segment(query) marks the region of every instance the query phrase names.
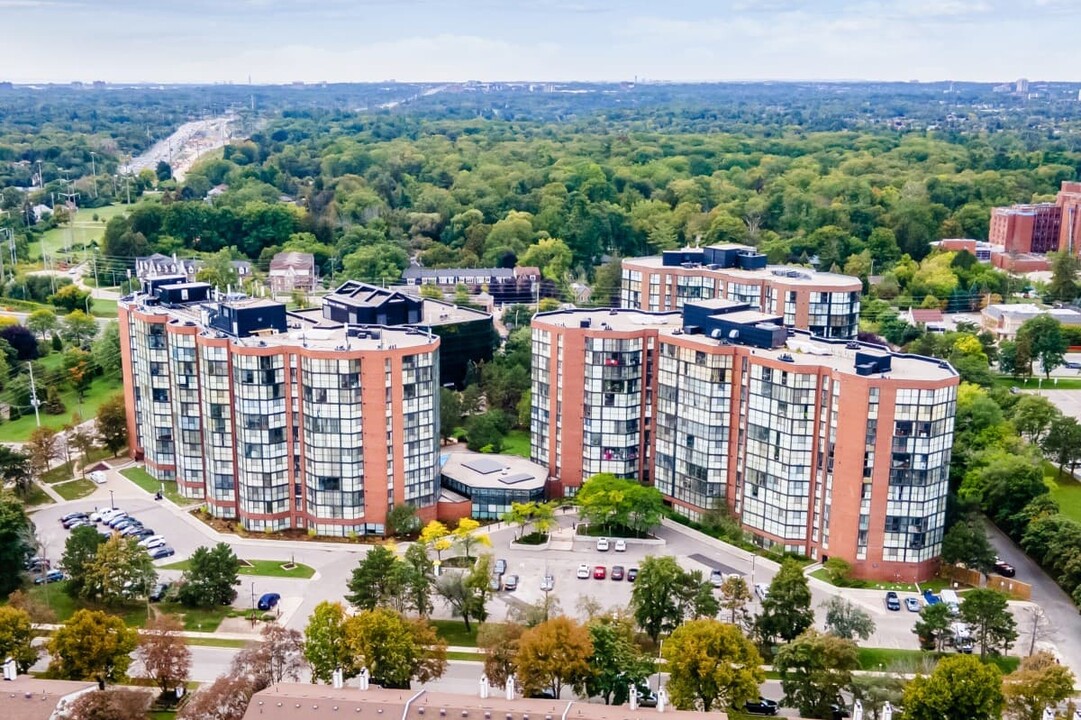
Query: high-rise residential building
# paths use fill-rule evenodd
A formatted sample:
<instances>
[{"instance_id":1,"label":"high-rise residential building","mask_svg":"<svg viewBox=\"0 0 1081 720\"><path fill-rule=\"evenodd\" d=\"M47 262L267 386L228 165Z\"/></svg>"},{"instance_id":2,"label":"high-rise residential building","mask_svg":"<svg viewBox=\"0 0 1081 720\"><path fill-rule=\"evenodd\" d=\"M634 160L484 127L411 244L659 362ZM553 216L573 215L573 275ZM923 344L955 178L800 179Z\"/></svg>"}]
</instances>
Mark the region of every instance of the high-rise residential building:
<instances>
[{"instance_id":1,"label":"high-rise residential building","mask_svg":"<svg viewBox=\"0 0 1081 720\"><path fill-rule=\"evenodd\" d=\"M826 337L851 338L857 335L862 284L858 278L793 266L768 266L766 256L749 246L727 244L663 252L661 256L630 258L622 260L621 307L658 312L682 309L684 302L717 298L746 303L759 311L781 315L786 325Z\"/></svg>"},{"instance_id":2,"label":"high-rise residential building","mask_svg":"<svg viewBox=\"0 0 1081 720\"><path fill-rule=\"evenodd\" d=\"M946 363L935 359L890 353L882 347L838 339L827 339L783 327L781 316L763 313L744 303L715 299L685 302L682 314L619 310L570 310L539 314L533 320L532 460L547 467L554 480L554 493L571 495L593 474L607 472L655 485L674 508L693 519L722 508L733 516L756 543L823 560L838 556L852 564L857 577L920 580L935 573L943 532L958 374Z\"/></svg>"},{"instance_id":3,"label":"high-rise residential building","mask_svg":"<svg viewBox=\"0 0 1081 720\"><path fill-rule=\"evenodd\" d=\"M425 328L353 323L314 312L287 312L284 303L235 295L214 298L209 284L187 282L185 277L148 278L140 292L122 299L119 305L123 374L132 452L158 480L175 481L182 496L205 502L212 516L237 520L248 531L302 529L329 536L385 534L387 512L396 504L411 503L423 519L434 518L439 490L438 435L440 338Z\"/></svg>"}]
</instances>

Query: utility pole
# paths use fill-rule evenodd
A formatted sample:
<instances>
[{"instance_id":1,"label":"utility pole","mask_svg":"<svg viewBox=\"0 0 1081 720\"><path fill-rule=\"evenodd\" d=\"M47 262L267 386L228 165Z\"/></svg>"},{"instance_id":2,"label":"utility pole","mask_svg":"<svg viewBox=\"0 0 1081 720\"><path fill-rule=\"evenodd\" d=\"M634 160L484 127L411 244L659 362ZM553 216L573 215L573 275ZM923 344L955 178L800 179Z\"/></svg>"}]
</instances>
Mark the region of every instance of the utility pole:
<instances>
[{"instance_id":1,"label":"utility pole","mask_svg":"<svg viewBox=\"0 0 1081 720\"><path fill-rule=\"evenodd\" d=\"M90 153L92 164L92 171L94 183L93 189L94 191L94 199L98 198L98 193L96 171L96 164L95 159L96 153L92 151Z\"/></svg>"},{"instance_id":2,"label":"utility pole","mask_svg":"<svg viewBox=\"0 0 1081 720\"><path fill-rule=\"evenodd\" d=\"M37 397L36 392L36 387L32 364L33 363L28 362L30 380L31 384L31 404L34 409L37 427L41 427L39 407L40 403Z\"/></svg>"},{"instance_id":3,"label":"utility pole","mask_svg":"<svg viewBox=\"0 0 1081 720\"><path fill-rule=\"evenodd\" d=\"M77 211L76 200L79 196L78 192L74 191L74 183L65 177L63 179L67 192L60 193L65 200L65 205L69 211L69 228L67 250L70 254L73 245L74 237L74 228L73 226L75 215Z\"/></svg>"},{"instance_id":4,"label":"utility pole","mask_svg":"<svg viewBox=\"0 0 1081 720\"><path fill-rule=\"evenodd\" d=\"M98 251L96 247L92 256L93 267L95 282L95 287L100 287L98 278L97 257Z\"/></svg>"}]
</instances>

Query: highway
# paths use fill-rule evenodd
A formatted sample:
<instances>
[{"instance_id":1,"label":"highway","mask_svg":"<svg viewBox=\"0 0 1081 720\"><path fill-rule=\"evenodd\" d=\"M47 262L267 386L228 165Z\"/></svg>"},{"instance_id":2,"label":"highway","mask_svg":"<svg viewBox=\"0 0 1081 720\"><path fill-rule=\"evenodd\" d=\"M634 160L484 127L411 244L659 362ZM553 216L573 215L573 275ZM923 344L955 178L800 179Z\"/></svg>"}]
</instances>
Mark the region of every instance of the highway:
<instances>
[{"instance_id":1,"label":"highway","mask_svg":"<svg viewBox=\"0 0 1081 720\"><path fill-rule=\"evenodd\" d=\"M186 173L201 155L228 143L232 137L232 125L236 118L232 114L207 119L189 122L182 125L168 137L155 143L149 150L120 167L119 174L133 173L137 174L144 169L154 170L161 160L170 164L174 177L178 182L182 181Z\"/></svg>"}]
</instances>

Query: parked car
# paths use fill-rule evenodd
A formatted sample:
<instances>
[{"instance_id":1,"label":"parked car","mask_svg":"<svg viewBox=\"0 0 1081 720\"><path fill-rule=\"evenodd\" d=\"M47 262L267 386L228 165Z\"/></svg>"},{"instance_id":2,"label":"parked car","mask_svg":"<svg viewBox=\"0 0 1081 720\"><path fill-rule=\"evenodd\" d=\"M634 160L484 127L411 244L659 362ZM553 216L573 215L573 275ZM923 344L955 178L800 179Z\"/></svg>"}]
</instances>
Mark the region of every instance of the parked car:
<instances>
[{"instance_id":1,"label":"parked car","mask_svg":"<svg viewBox=\"0 0 1081 720\"><path fill-rule=\"evenodd\" d=\"M258 610L264 611L268 611L274 608L278 603L280 599L280 594L276 593L265 593L258 599L257 606Z\"/></svg>"},{"instance_id":2,"label":"parked car","mask_svg":"<svg viewBox=\"0 0 1081 720\"><path fill-rule=\"evenodd\" d=\"M502 576L494 573L490 576L489 585L489 590L492 592L499 592L503 587Z\"/></svg>"},{"instance_id":3,"label":"parked car","mask_svg":"<svg viewBox=\"0 0 1081 720\"><path fill-rule=\"evenodd\" d=\"M143 527L134 532L129 536L141 541L154 535L155 531L150 528Z\"/></svg>"},{"instance_id":4,"label":"parked car","mask_svg":"<svg viewBox=\"0 0 1081 720\"><path fill-rule=\"evenodd\" d=\"M171 583L165 582L161 582L156 584L148 596L149 601L154 602L159 602L164 599L165 596L171 586Z\"/></svg>"},{"instance_id":5,"label":"parked car","mask_svg":"<svg viewBox=\"0 0 1081 720\"><path fill-rule=\"evenodd\" d=\"M113 527L120 522L128 517L127 513L123 511L118 511L115 513L110 515L107 519L103 519L102 523L109 527Z\"/></svg>"},{"instance_id":6,"label":"parked car","mask_svg":"<svg viewBox=\"0 0 1081 720\"><path fill-rule=\"evenodd\" d=\"M497 559L494 564L493 572L498 575L502 575L506 573L507 569L507 561L504 559Z\"/></svg>"},{"instance_id":7,"label":"parked car","mask_svg":"<svg viewBox=\"0 0 1081 720\"><path fill-rule=\"evenodd\" d=\"M598 565L594 567L593 571L593 575L594 579L606 579L607 571L605 566Z\"/></svg>"},{"instance_id":8,"label":"parked car","mask_svg":"<svg viewBox=\"0 0 1081 720\"><path fill-rule=\"evenodd\" d=\"M73 512L64 515L59 518L59 522L63 524L64 523L74 519L81 518L85 519L89 517L87 513L83 512Z\"/></svg>"},{"instance_id":9,"label":"parked car","mask_svg":"<svg viewBox=\"0 0 1081 720\"><path fill-rule=\"evenodd\" d=\"M758 597L763 600L768 597L769 589L768 585L761 583L757 583L755 586L755 592Z\"/></svg>"},{"instance_id":10,"label":"parked car","mask_svg":"<svg viewBox=\"0 0 1081 720\"><path fill-rule=\"evenodd\" d=\"M41 557L33 557L26 561L25 567L28 572L39 573L43 570L47 570L51 569L51 562L49 559Z\"/></svg>"},{"instance_id":11,"label":"parked car","mask_svg":"<svg viewBox=\"0 0 1081 720\"><path fill-rule=\"evenodd\" d=\"M166 538L162 535L152 535L140 541L139 545L146 548L152 548L164 543Z\"/></svg>"},{"instance_id":12,"label":"parked car","mask_svg":"<svg viewBox=\"0 0 1081 720\"><path fill-rule=\"evenodd\" d=\"M709 580L713 587L718 588L723 584L725 577L724 573L718 569L713 569L710 573Z\"/></svg>"},{"instance_id":13,"label":"parked car","mask_svg":"<svg viewBox=\"0 0 1081 720\"><path fill-rule=\"evenodd\" d=\"M1064 368L1070 369L1081 370L1081 362L1075 361L1068 361L1064 363Z\"/></svg>"},{"instance_id":14,"label":"parked car","mask_svg":"<svg viewBox=\"0 0 1081 720\"><path fill-rule=\"evenodd\" d=\"M506 591L516 591L519 583L519 576L515 574L504 576L503 585L503 589Z\"/></svg>"},{"instance_id":15,"label":"parked car","mask_svg":"<svg viewBox=\"0 0 1081 720\"><path fill-rule=\"evenodd\" d=\"M919 599L915 597L910 596L905 598L904 603L907 610L911 612L919 612L921 608Z\"/></svg>"},{"instance_id":16,"label":"parked car","mask_svg":"<svg viewBox=\"0 0 1081 720\"><path fill-rule=\"evenodd\" d=\"M528 697L534 699L546 699L550 700L557 699L553 692L549 689L540 689L529 694Z\"/></svg>"},{"instance_id":17,"label":"parked car","mask_svg":"<svg viewBox=\"0 0 1081 720\"><path fill-rule=\"evenodd\" d=\"M635 690L638 696L638 703L639 707L644 707L649 708L656 707L658 703L658 699L657 694L648 688L640 687Z\"/></svg>"},{"instance_id":18,"label":"parked car","mask_svg":"<svg viewBox=\"0 0 1081 720\"><path fill-rule=\"evenodd\" d=\"M616 581L623 581L625 574L624 567L620 565L616 565L612 567L611 576L611 580Z\"/></svg>"},{"instance_id":19,"label":"parked car","mask_svg":"<svg viewBox=\"0 0 1081 720\"><path fill-rule=\"evenodd\" d=\"M935 605L941 602L940 598L933 593L930 589L925 589L922 594L924 601L928 605Z\"/></svg>"},{"instance_id":20,"label":"parked car","mask_svg":"<svg viewBox=\"0 0 1081 720\"><path fill-rule=\"evenodd\" d=\"M583 563L584 564L580 564L577 570L577 579L588 579L590 576L590 569L588 565Z\"/></svg>"},{"instance_id":21,"label":"parked car","mask_svg":"<svg viewBox=\"0 0 1081 720\"><path fill-rule=\"evenodd\" d=\"M601 538L597 540L596 547L597 551L605 552L609 550L609 540L606 538Z\"/></svg>"},{"instance_id":22,"label":"parked car","mask_svg":"<svg viewBox=\"0 0 1081 720\"><path fill-rule=\"evenodd\" d=\"M97 484L105 484L108 479L104 471L97 470L89 473L88 478Z\"/></svg>"},{"instance_id":23,"label":"parked car","mask_svg":"<svg viewBox=\"0 0 1081 720\"><path fill-rule=\"evenodd\" d=\"M110 520L118 514L124 512L118 508L107 508L97 512L100 522L106 522Z\"/></svg>"},{"instance_id":24,"label":"parked car","mask_svg":"<svg viewBox=\"0 0 1081 720\"><path fill-rule=\"evenodd\" d=\"M900 611L901 607L901 603L898 594L894 591L887 591L885 598L885 603L888 610L893 611Z\"/></svg>"},{"instance_id":25,"label":"parked car","mask_svg":"<svg viewBox=\"0 0 1081 720\"><path fill-rule=\"evenodd\" d=\"M622 539L615 540L613 548L615 552L626 552L626 541Z\"/></svg>"},{"instance_id":26,"label":"parked car","mask_svg":"<svg viewBox=\"0 0 1081 720\"><path fill-rule=\"evenodd\" d=\"M540 587L541 590L546 592L554 589L554 576L550 574L545 574L542 579Z\"/></svg>"},{"instance_id":27,"label":"parked car","mask_svg":"<svg viewBox=\"0 0 1081 720\"><path fill-rule=\"evenodd\" d=\"M172 556L175 554L175 550L169 546L163 544L162 546L156 547L149 552L151 558L156 560Z\"/></svg>"},{"instance_id":28,"label":"parked car","mask_svg":"<svg viewBox=\"0 0 1081 720\"><path fill-rule=\"evenodd\" d=\"M61 581L65 579L65 576L63 572L59 570L51 570L45 574L34 579L34 584L39 585L53 583Z\"/></svg>"},{"instance_id":29,"label":"parked car","mask_svg":"<svg viewBox=\"0 0 1081 720\"><path fill-rule=\"evenodd\" d=\"M844 718L850 717L850 713L847 707L840 702L830 705L831 716L832 720L840 720Z\"/></svg>"},{"instance_id":30,"label":"parked car","mask_svg":"<svg viewBox=\"0 0 1081 720\"><path fill-rule=\"evenodd\" d=\"M777 714L779 705L776 701L760 697L756 700L746 701L744 708L747 713L772 716Z\"/></svg>"},{"instance_id":31,"label":"parked car","mask_svg":"<svg viewBox=\"0 0 1081 720\"><path fill-rule=\"evenodd\" d=\"M147 537L153 534L153 530L144 527L140 524L126 527L121 533L122 537L138 537L136 536Z\"/></svg>"},{"instance_id":32,"label":"parked car","mask_svg":"<svg viewBox=\"0 0 1081 720\"><path fill-rule=\"evenodd\" d=\"M627 570L626 580L632 583L636 580L638 573L638 568L632 567Z\"/></svg>"},{"instance_id":33,"label":"parked car","mask_svg":"<svg viewBox=\"0 0 1081 720\"><path fill-rule=\"evenodd\" d=\"M994 571L1005 577L1014 577L1016 574L1016 570L1013 566L997 558L994 564Z\"/></svg>"},{"instance_id":34,"label":"parked car","mask_svg":"<svg viewBox=\"0 0 1081 720\"><path fill-rule=\"evenodd\" d=\"M92 524L87 515L83 514L77 514L62 521L62 526L66 529L72 529L73 526L77 525L81 526L83 525Z\"/></svg>"},{"instance_id":35,"label":"parked car","mask_svg":"<svg viewBox=\"0 0 1081 720\"><path fill-rule=\"evenodd\" d=\"M66 525L66 529L72 530L78 527L90 526L93 524L87 519L79 519L72 521Z\"/></svg>"}]
</instances>

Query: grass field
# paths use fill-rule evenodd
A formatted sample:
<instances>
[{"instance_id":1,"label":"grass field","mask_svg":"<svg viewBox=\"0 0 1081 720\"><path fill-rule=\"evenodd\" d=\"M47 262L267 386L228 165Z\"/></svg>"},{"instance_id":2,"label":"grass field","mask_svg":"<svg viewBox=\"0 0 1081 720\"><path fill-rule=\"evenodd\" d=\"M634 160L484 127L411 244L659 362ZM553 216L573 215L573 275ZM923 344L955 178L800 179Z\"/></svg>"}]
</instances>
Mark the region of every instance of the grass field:
<instances>
[{"instance_id":1,"label":"grass field","mask_svg":"<svg viewBox=\"0 0 1081 720\"><path fill-rule=\"evenodd\" d=\"M511 430L504 439L503 453L522 457L528 459L530 456L531 445L530 444L530 433L525 430Z\"/></svg>"},{"instance_id":2,"label":"grass field","mask_svg":"<svg viewBox=\"0 0 1081 720\"><path fill-rule=\"evenodd\" d=\"M485 655L482 653L473 653L449 651L446 654L448 660L459 661L466 661L485 662Z\"/></svg>"},{"instance_id":3,"label":"grass field","mask_svg":"<svg viewBox=\"0 0 1081 720\"><path fill-rule=\"evenodd\" d=\"M50 484L71 480L75 478L73 467L77 460L70 462L64 463L42 474L40 480ZM102 448L97 448L86 455L85 464L82 458L77 459L82 467L90 466L99 461L107 458L112 457L112 453L106 449Z\"/></svg>"},{"instance_id":4,"label":"grass field","mask_svg":"<svg viewBox=\"0 0 1081 720\"><path fill-rule=\"evenodd\" d=\"M41 414L41 425L59 430L70 422L74 413L78 412L84 420L93 418L102 404L122 389L120 377L110 378L98 377L93 381L80 404L74 391L68 391L61 394L66 406L65 412L58 415ZM25 442L36 425L34 413L30 411L21 418L0 424L0 442ZM43 390L39 387L39 397L43 397Z\"/></svg>"},{"instance_id":5,"label":"grass field","mask_svg":"<svg viewBox=\"0 0 1081 720\"><path fill-rule=\"evenodd\" d=\"M235 639L199 638L186 638L185 642L187 645L198 646L234 648L243 648L250 644L248 641Z\"/></svg>"},{"instance_id":6,"label":"grass field","mask_svg":"<svg viewBox=\"0 0 1081 720\"><path fill-rule=\"evenodd\" d=\"M179 506L190 505L193 501L182 497L178 492L176 482L162 482L155 479L144 469L135 467L123 470L119 473L146 491L152 493L158 492L164 484L164 494L166 498Z\"/></svg>"},{"instance_id":7,"label":"grass field","mask_svg":"<svg viewBox=\"0 0 1081 720\"><path fill-rule=\"evenodd\" d=\"M108 220L127 211L126 205L113 205L100 208L78 210L70 228L66 225L49 230L42 235L40 243L33 244L29 251L31 260L41 259L42 248L51 255L64 252L69 243L77 255L82 255L82 249L103 237L106 224ZM98 221L92 220L96 213Z\"/></svg>"},{"instance_id":8,"label":"grass field","mask_svg":"<svg viewBox=\"0 0 1081 720\"><path fill-rule=\"evenodd\" d=\"M287 570L281 567L287 561L281 560L270 561L266 560L246 560L251 566L244 566L240 568L239 574L244 575L289 578L300 578L307 579L312 577L316 572L312 567L298 563L292 570ZM163 566L164 569L187 570L189 566L189 561L185 560Z\"/></svg>"},{"instance_id":9,"label":"grass field","mask_svg":"<svg viewBox=\"0 0 1081 720\"><path fill-rule=\"evenodd\" d=\"M899 669L914 671L925 665L931 666L939 658L952 653L938 653L916 650L881 648L859 648L858 655L860 669L868 671ZM1005 673L1011 672L1017 668L1021 658L1013 656L1004 657L989 657L987 661L996 665Z\"/></svg>"},{"instance_id":10,"label":"grass field","mask_svg":"<svg viewBox=\"0 0 1081 720\"><path fill-rule=\"evenodd\" d=\"M36 483L33 483L29 494L24 501L27 506L33 508L53 504L54 500Z\"/></svg>"},{"instance_id":11,"label":"grass field","mask_svg":"<svg viewBox=\"0 0 1081 720\"><path fill-rule=\"evenodd\" d=\"M477 623L472 623L470 630L466 631L464 622L457 620L431 620L431 624L435 628L437 635L450 645L455 646L476 647Z\"/></svg>"},{"instance_id":12,"label":"grass field","mask_svg":"<svg viewBox=\"0 0 1081 720\"><path fill-rule=\"evenodd\" d=\"M1005 388L1016 387L1028 390L1037 390L1041 389L1052 390L1072 390L1081 389L1081 378L1057 378L1045 379L1037 378L1029 378L1025 380L1016 379L1009 376L1000 376L995 379L995 385Z\"/></svg>"},{"instance_id":13,"label":"grass field","mask_svg":"<svg viewBox=\"0 0 1081 720\"><path fill-rule=\"evenodd\" d=\"M67 500L76 500L87 496L93 493L97 486L92 481L80 478L72 481L59 483L53 486L53 490Z\"/></svg>"},{"instance_id":14,"label":"grass field","mask_svg":"<svg viewBox=\"0 0 1081 720\"><path fill-rule=\"evenodd\" d=\"M950 580L942 578L934 578L928 581L919 583L919 590L914 583L894 582L872 582L856 581L847 587L870 589L893 590L900 592L921 592L926 589L931 589L934 593L950 586ZM825 568L819 568L811 573L812 577L833 585L828 572Z\"/></svg>"},{"instance_id":15,"label":"grass field","mask_svg":"<svg viewBox=\"0 0 1081 720\"><path fill-rule=\"evenodd\" d=\"M1061 513L1081 523L1081 483L1068 474L1068 470L1060 476L1056 465L1044 460L1043 467L1044 480L1050 489L1051 496L1059 506Z\"/></svg>"}]
</instances>

